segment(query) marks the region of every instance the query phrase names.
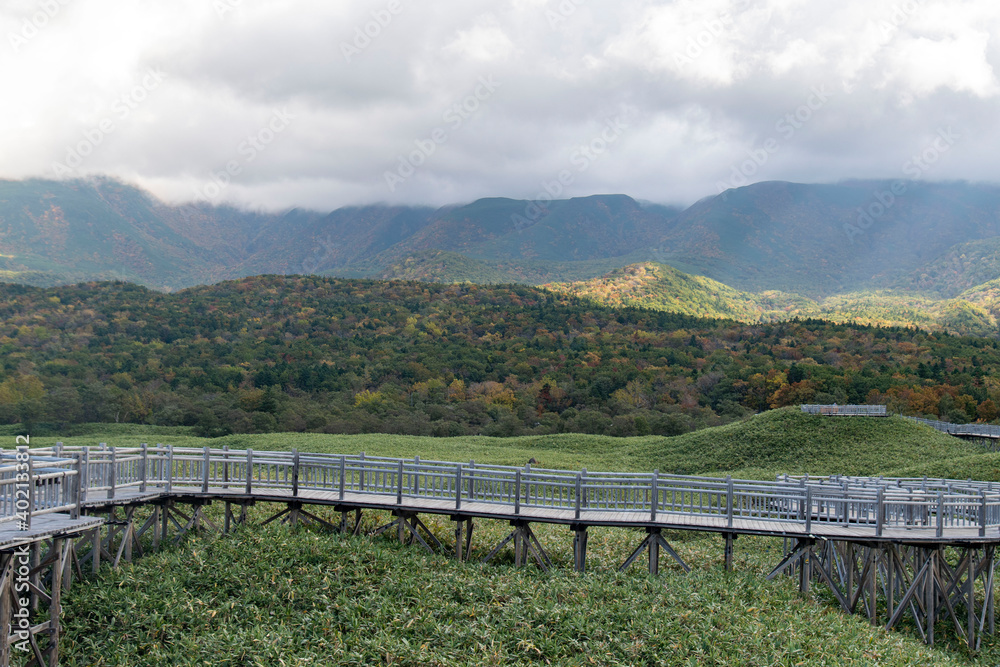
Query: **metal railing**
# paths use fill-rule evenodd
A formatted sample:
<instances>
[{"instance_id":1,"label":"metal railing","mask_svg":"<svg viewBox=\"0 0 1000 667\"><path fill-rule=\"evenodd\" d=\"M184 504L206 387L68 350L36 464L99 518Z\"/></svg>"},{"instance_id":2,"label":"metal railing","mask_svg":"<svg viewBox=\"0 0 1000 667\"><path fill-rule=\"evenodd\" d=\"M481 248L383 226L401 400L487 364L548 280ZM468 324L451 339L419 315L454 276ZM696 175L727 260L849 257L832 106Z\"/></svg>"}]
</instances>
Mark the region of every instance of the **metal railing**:
<instances>
[{"instance_id":1,"label":"metal railing","mask_svg":"<svg viewBox=\"0 0 1000 667\"><path fill-rule=\"evenodd\" d=\"M835 416L859 416L884 417L888 415L886 405L812 405L804 404L800 406L803 413Z\"/></svg>"},{"instance_id":2,"label":"metal railing","mask_svg":"<svg viewBox=\"0 0 1000 667\"><path fill-rule=\"evenodd\" d=\"M817 524L863 527L881 536L885 529L933 529L938 537L958 528L981 536L1000 527L1000 483L921 478L779 476L774 482L662 474L573 471L520 467L350 455L176 447L143 445L139 447L56 447L4 454L0 461L0 522L19 520L30 525L31 516L66 511L76 518L87 504L174 493L291 498L328 502L360 502L366 497L381 497L380 503L402 507L419 506L418 500L434 501L434 509L461 512L475 503L477 512L504 517L541 514L561 521L593 519L595 511L627 524L680 523L680 516L694 517L707 528L734 528L736 521L768 521L780 527L797 526L809 533Z\"/></svg>"},{"instance_id":3,"label":"metal railing","mask_svg":"<svg viewBox=\"0 0 1000 667\"><path fill-rule=\"evenodd\" d=\"M901 415L906 419L927 425L939 431L958 436L992 438L1000 438L1000 426L996 425L982 424L956 424L948 422Z\"/></svg>"}]
</instances>

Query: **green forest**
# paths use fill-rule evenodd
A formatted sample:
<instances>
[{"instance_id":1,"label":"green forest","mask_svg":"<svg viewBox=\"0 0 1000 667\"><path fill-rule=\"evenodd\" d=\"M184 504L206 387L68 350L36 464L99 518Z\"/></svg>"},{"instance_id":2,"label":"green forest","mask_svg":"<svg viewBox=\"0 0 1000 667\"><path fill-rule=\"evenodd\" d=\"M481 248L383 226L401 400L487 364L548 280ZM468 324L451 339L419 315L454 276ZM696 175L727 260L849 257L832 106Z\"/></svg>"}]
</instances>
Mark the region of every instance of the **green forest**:
<instances>
[{"instance_id":1,"label":"green forest","mask_svg":"<svg viewBox=\"0 0 1000 667\"><path fill-rule=\"evenodd\" d=\"M166 294L122 282L86 283L68 287L0 286L0 421L34 433L72 434L74 424L99 422L186 426L200 436L291 431L449 436L473 435L510 436L573 432L622 436L671 435L738 420L750 414L805 402L885 402L893 411L960 422L998 419L1000 352L997 341L903 328L882 328L809 319L753 324L632 307L608 307L582 297L525 286L442 285L417 282L262 276Z\"/></svg>"}]
</instances>

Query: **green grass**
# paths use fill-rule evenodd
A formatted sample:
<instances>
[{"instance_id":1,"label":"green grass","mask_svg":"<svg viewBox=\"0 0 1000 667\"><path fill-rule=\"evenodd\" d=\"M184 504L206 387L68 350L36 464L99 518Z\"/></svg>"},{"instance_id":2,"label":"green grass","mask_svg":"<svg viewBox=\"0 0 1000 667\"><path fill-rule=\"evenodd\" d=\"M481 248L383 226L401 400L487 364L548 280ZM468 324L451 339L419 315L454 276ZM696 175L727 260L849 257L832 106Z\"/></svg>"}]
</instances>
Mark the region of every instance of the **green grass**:
<instances>
[{"instance_id":1,"label":"green grass","mask_svg":"<svg viewBox=\"0 0 1000 667\"><path fill-rule=\"evenodd\" d=\"M450 438L373 434L343 435L300 433L234 435L213 439L198 438L170 428L123 425L106 433L57 438L36 436L31 442L39 447L59 440L68 445L94 445L100 441L119 446L162 443L182 447L223 447L286 451L296 448L301 451L411 457L419 455L424 460L467 461L505 465L523 465L534 457L537 467L607 471L650 471L657 469L664 473L733 475L737 477L772 479L780 473L839 474L890 474L897 469L936 465L981 453L982 448L901 418L870 419L832 418L804 414L794 407L766 412L743 421L673 437L652 436L625 438L576 434L498 438L481 436ZM100 425L84 425L86 431L96 431Z\"/></svg>"},{"instance_id":2,"label":"green grass","mask_svg":"<svg viewBox=\"0 0 1000 667\"><path fill-rule=\"evenodd\" d=\"M803 600L789 578L766 583L763 576L781 557L781 541L747 536L737 540L735 572L722 571L722 544L716 535L677 533L666 535L693 571L686 575L664 555L662 577L648 578L643 559L623 575L616 568L644 535L621 529L592 529L586 577L572 573L572 533L563 526L533 526L556 567L552 574L512 569L509 548L488 565L464 564L395 543L390 537L352 538L270 525L222 538L201 535L114 571L105 567L97 577L76 585L65 600L64 660L67 665L545 665L947 665L1000 663L1000 641L986 637L981 655L971 656L952 632L939 625L939 645L931 650L920 643L915 631L904 627L889 633L869 625L861 615L846 616L821 586ZM522 465L532 456L545 467L726 474L769 479L781 472L971 476L1000 481L1000 456L903 419L840 419L809 416L787 409L769 412L735 424L676 437L614 438L578 435L514 438L435 439L403 436L290 434L242 435L210 440L140 428L62 438L66 444L134 445L142 442L357 453ZM477 561L511 529L501 522L479 521L471 555ZM422 517L448 544L453 525L447 517ZM390 519L387 513L366 513L366 530ZM257 507L253 518L264 519L268 507ZM330 508L316 511L334 521Z\"/></svg>"},{"instance_id":3,"label":"green grass","mask_svg":"<svg viewBox=\"0 0 1000 667\"><path fill-rule=\"evenodd\" d=\"M156 554L115 572L105 568L98 580L73 592L67 608L65 655L67 665L531 665L546 664L569 665L935 665L960 664L960 658L942 650L929 650L902 633L884 633L862 620L800 598L791 580L767 584L756 564L742 563L739 571L728 575L703 557L691 574L668 573L657 580L637 571L621 574L605 571L581 577L564 569L548 576L536 570L460 564L382 540L320 535L271 526L238 533L228 539L192 540L182 549ZM677 543L682 555L693 560L705 541ZM595 553L608 548L595 538Z\"/></svg>"}]
</instances>

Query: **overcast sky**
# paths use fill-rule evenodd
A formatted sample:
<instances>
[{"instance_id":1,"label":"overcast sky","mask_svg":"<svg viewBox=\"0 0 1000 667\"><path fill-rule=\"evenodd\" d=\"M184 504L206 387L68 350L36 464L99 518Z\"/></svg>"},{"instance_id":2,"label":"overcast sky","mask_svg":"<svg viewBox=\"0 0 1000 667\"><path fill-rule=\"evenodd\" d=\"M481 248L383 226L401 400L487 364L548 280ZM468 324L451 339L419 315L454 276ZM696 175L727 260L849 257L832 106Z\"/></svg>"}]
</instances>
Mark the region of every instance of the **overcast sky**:
<instances>
[{"instance_id":1,"label":"overcast sky","mask_svg":"<svg viewBox=\"0 0 1000 667\"><path fill-rule=\"evenodd\" d=\"M322 209L371 202L447 204L488 196L535 198L547 190L562 197L616 192L658 202L687 204L727 187L763 180L830 182L851 178L997 179L1000 3L990 0L434 0L0 0L0 177L116 175L171 201L206 199L270 208L301 206Z\"/></svg>"}]
</instances>

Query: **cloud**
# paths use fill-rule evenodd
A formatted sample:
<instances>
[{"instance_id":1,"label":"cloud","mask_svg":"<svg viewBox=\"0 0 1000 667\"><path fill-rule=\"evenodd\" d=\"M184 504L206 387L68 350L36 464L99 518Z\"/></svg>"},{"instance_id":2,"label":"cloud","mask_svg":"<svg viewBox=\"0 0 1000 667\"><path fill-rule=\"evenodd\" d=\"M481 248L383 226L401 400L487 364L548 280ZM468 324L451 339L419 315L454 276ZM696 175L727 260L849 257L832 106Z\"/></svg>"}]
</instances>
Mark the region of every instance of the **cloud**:
<instances>
[{"instance_id":1,"label":"cloud","mask_svg":"<svg viewBox=\"0 0 1000 667\"><path fill-rule=\"evenodd\" d=\"M654 201L689 203L711 193L771 138L781 142L749 179L833 181L856 177L897 178L905 161L942 127L953 125L963 138L924 177L931 179L993 179L995 166L999 6L987 0L846 0L834 4L793 0L629 0L613 4L587 0L447 0L425 5L412 0L193 0L113 2L106 0L11 0L0 7L0 86L10 94L0 111L0 177L51 176L72 159L74 174L112 174L139 182L168 200L190 200L234 161L240 166L219 198L253 206L322 208L379 201L442 204L489 196L533 197L617 116L628 113L628 127L566 187L567 196L619 191ZM282 110L295 119L250 159L241 150ZM441 139L402 184L388 188L385 175L435 137ZM831 96L786 138L789 113L794 120L816 87L825 87ZM475 93L483 76L501 84L481 100ZM152 89L142 83L150 71L163 72L163 81Z\"/></svg>"}]
</instances>

